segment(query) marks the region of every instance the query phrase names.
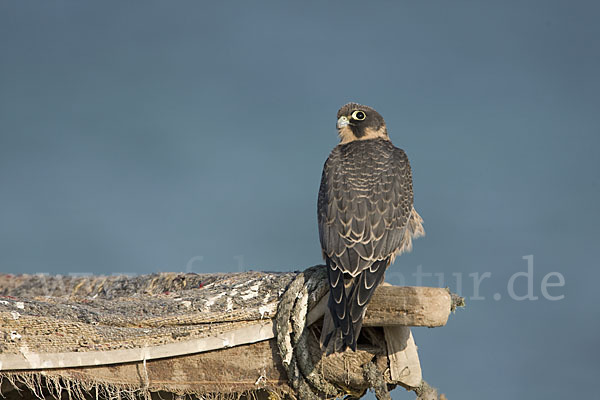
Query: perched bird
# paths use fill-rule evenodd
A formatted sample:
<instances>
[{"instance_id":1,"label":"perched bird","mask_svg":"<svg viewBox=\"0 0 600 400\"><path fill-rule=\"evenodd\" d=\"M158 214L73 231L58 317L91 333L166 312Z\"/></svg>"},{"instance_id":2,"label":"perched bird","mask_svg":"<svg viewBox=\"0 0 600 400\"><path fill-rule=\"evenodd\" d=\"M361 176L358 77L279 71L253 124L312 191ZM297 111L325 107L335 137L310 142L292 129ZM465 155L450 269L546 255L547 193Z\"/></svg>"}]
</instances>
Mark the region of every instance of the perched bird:
<instances>
[{"instance_id":1,"label":"perched bird","mask_svg":"<svg viewBox=\"0 0 600 400\"><path fill-rule=\"evenodd\" d=\"M366 308L377 286L384 281L384 272L398 254L412 249L412 239L424 235L423 220L413 207L412 173L407 156L403 150L395 147L390 141L384 119L373 108L355 103L348 103L339 110L337 116L337 128L341 141L332 151L324 165L318 198L318 225L323 257L327 265L330 288L329 303L330 313L326 313L321 338L321 346L325 351L333 337L334 345L329 351L342 351L349 347L355 351Z\"/></svg>"}]
</instances>

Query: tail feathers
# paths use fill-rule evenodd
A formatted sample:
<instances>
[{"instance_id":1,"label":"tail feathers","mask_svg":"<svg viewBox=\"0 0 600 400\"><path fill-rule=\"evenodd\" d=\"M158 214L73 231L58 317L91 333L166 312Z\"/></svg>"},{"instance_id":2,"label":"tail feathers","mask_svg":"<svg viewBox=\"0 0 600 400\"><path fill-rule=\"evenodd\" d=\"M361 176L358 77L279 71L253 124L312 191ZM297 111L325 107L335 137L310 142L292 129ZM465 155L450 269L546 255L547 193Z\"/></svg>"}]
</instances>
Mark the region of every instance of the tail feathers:
<instances>
[{"instance_id":1,"label":"tail feathers","mask_svg":"<svg viewBox=\"0 0 600 400\"><path fill-rule=\"evenodd\" d=\"M338 342L337 337L343 338L343 347L342 352L348 346L356 348L356 343L348 305L346 282L343 272L327 257L328 274L330 289L328 306L330 311L331 321L324 321L321 337L321 347L326 350L331 339L335 337L334 343ZM334 322L332 324L326 322ZM338 347L339 344L333 347Z\"/></svg>"},{"instance_id":2,"label":"tail feathers","mask_svg":"<svg viewBox=\"0 0 600 400\"><path fill-rule=\"evenodd\" d=\"M345 278L343 272L328 259L327 260L330 289L329 305L330 315L325 316L323 327L320 340L322 349L328 353L342 351L349 347L356 352L357 342L366 308L377 286L383 281L385 270L388 264L388 260L377 261L363 271L356 277Z\"/></svg>"},{"instance_id":3,"label":"tail feathers","mask_svg":"<svg viewBox=\"0 0 600 400\"><path fill-rule=\"evenodd\" d=\"M348 301L353 328L354 333L356 338L358 338L362 325L367 306L371 299L377 287L383 282L386 268L388 264L388 259L377 261L363 271L356 277L351 290Z\"/></svg>"},{"instance_id":4,"label":"tail feathers","mask_svg":"<svg viewBox=\"0 0 600 400\"><path fill-rule=\"evenodd\" d=\"M348 339L343 336L340 328L336 328L331 312L326 312L324 316L323 328L322 328L320 340L321 350L328 355L337 352L342 352L346 350L346 348L351 347L347 341Z\"/></svg>"}]
</instances>

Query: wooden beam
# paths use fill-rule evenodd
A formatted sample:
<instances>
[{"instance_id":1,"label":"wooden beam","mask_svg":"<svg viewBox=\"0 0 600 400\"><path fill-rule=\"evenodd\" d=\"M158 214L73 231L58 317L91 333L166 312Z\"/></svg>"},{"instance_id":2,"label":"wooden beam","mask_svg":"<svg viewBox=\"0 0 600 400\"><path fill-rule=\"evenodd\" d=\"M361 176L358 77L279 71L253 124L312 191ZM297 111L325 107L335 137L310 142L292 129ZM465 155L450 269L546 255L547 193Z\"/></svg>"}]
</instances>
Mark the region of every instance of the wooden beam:
<instances>
[{"instance_id":1,"label":"wooden beam","mask_svg":"<svg viewBox=\"0 0 600 400\"><path fill-rule=\"evenodd\" d=\"M452 301L450 292L444 288L386 286L382 285L377 288L367 308L363 326L413 326L436 327L445 325L451 310ZM312 324L322 317L327 308L328 296L325 296L309 313L307 317L307 325Z\"/></svg>"},{"instance_id":2,"label":"wooden beam","mask_svg":"<svg viewBox=\"0 0 600 400\"><path fill-rule=\"evenodd\" d=\"M368 307L365 319L364 326L395 326L399 325L435 327L444 326L451 311L451 295L448 289L427 287L413 287L379 286L376 291Z\"/></svg>"},{"instance_id":3,"label":"wooden beam","mask_svg":"<svg viewBox=\"0 0 600 400\"><path fill-rule=\"evenodd\" d=\"M0 354L0 372L7 370L32 370L100 366L154 360L207 352L259 342L271 339L275 337L272 320L259 321L239 328L209 336L191 340L160 345L138 348L98 351L53 353L42 353L22 349L20 354Z\"/></svg>"},{"instance_id":4,"label":"wooden beam","mask_svg":"<svg viewBox=\"0 0 600 400\"><path fill-rule=\"evenodd\" d=\"M275 337L272 320L263 320L243 327L216 335L183 342L140 348L100 351L56 353L21 352L21 354L2 354L0 358L0 370L27 370L61 368L105 365L146 360L151 360L210 351L268 340ZM452 302L450 292L443 288L383 286L377 288L369 305L364 320L364 326L419 326L436 327L445 325L449 316ZM307 326L321 318L327 309L328 296L324 297L307 315Z\"/></svg>"}]
</instances>

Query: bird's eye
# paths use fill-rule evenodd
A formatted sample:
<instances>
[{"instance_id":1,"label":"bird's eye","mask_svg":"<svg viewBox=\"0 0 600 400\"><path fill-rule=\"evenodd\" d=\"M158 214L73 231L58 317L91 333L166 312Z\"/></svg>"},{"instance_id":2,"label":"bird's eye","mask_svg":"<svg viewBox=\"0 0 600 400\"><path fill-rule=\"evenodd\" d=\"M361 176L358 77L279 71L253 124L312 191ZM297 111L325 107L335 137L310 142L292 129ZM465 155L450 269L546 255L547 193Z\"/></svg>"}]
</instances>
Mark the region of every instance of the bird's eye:
<instances>
[{"instance_id":1,"label":"bird's eye","mask_svg":"<svg viewBox=\"0 0 600 400\"><path fill-rule=\"evenodd\" d=\"M351 116L352 116L353 119L358 120L363 120L366 118L366 114L362 111L354 111Z\"/></svg>"}]
</instances>

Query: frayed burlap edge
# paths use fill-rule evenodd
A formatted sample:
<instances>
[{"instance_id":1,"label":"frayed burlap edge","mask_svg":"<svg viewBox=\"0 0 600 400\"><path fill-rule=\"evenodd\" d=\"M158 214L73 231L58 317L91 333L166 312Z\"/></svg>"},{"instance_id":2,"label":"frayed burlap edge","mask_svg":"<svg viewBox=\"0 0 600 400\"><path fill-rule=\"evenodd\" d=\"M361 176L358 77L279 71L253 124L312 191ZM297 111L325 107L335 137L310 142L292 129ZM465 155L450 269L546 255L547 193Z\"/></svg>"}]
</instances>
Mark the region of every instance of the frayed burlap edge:
<instances>
[{"instance_id":1,"label":"frayed burlap edge","mask_svg":"<svg viewBox=\"0 0 600 400\"><path fill-rule=\"evenodd\" d=\"M260 387L255 390L245 390L233 392L206 392L173 390L168 388L150 390L146 387L130 384L117 384L91 379L77 379L59 374L51 373L44 371L37 371L33 372L0 372L0 397L5 398L7 387L10 391L15 390L23 395L26 390L31 394L28 398L48 399L48 395L56 399L83 400L96 399L137 400L141 399L150 400L155 393L161 398L160 393L170 393L175 399L184 399L188 397L199 397L205 400L238 400L242 399L255 400L259 398L258 392L267 393L269 399L283 399L289 396L288 392L272 387ZM5 381L10 385L4 385Z\"/></svg>"}]
</instances>

